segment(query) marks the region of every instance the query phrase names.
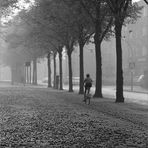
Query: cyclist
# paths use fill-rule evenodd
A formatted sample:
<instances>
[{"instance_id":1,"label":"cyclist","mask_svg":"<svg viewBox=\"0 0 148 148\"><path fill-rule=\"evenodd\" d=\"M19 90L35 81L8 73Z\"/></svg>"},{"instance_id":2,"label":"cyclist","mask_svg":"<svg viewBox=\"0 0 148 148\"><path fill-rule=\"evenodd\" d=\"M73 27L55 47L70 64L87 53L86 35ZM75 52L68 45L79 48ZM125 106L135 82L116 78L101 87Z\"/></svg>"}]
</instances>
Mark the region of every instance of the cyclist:
<instances>
[{"instance_id":1,"label":"cyclist","mask_svg":"<svg viewBox=\"0 0 148 148\"><path fill-rule=\"evenodd\" d=\"M92 79L91 79L89 74L86 74L86 78L84 80L84 85L85 89L84 94L85 97L88 93L89 95L90 89L92 86L92 81L93 83Z\"/></svg>"}]
</instances>

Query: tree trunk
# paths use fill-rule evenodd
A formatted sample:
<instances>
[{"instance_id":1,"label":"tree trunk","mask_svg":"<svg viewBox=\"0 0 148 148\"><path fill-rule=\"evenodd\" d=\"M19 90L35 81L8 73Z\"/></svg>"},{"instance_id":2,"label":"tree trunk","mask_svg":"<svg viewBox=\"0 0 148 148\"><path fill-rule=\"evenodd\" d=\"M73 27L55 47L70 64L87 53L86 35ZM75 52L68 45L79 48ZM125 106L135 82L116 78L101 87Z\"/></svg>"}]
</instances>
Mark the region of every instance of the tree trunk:
<instances>
[{"instance_id":1,"label":"tree trunk","mask_svg":"<svg viewBox=\"0 0 148 148\"><path fill-rule=\"evenodd\" d=\"M53 60L54 64L54 83L53 87L56 88L56 53L53 54L53 58L54 62Z\"/></svg>"},{"instance_id":2,"label":"tree trunk","mask_svg":"<svg viewBox=\"0 0 148 148\"><path fill-rule=\"evenodd\" d=\"M94 97L97 97L102 98L103 97L102 94L102 66L101 51L101 44L100 43L96 41L95 46L96 60L96 85Z\"/></svg>"},{"instance_id":3,"label":"tree trunk","mask_svg":"<svg viewBox=\"0 0 148 148\"><path fill-rule=\"evenodd\" d=\"M80 70L79 72L80 72L79 76L80 74L79 87L79 94L84 94L84 88L83 84L84 80L84 66L83 53L84 44L80 41L79 40L79 45L80 55L79 59L80 63L79 61L80 67L79 66Z\"/></svg>"},{"instance_id":4,"label":"tree trunk","mask_svg":"<svg viewBox=\"0 0 148 148\"><path fill-rule=\"evenodd\" d=\"M33 84L36 85L37 85L37 62L35 58L33 61Z\"/></svg>"},{"instance_id":5,"label":"tree trunk","mask_svg":"<svg viewBox=\"0 0 148 148\"><path fill-rule=\"evenodd\" d=\"M95 45L96 61L96 85L94 97L98 97L100 98L104 97L102 95L102 65L101 50L101 42L100 40L101 36L100 38L101 33L101 29L100 14L100 5L99 3L96 9L97 15L96 13L97 17L97 18L95 26L95 34L94 39Z\"/></svg>"},{"instance_id":6,"label":"tree trunk","mask_svg":"<svg viewBox=\"0 0 148 148\"><path fill-rule=\"evenodd\" d=\"M116 74L116 102L124 102L123 89L123 77L122 62L122 50L121 39L122 23L119 22L121 21L117 18L116 17L115 23L115 27L116 43L116 65L117 63L116 67L117 65L116 69L117 67Z\"/></svg>"},{"instance_id":7,"label":"tree trunk","mask_svg":"<svg viewBox=\"0 0 148 148\"><path fill-rule=\"evenodd\" d=\"M71 52L68 52L68 60L69 74L69 92L73 92L73 88L72 77L72 61ZM70 51L69 48L68 50Z\"/></svg>"},{"instance_id":8,"label":"tree trunk","mask_svg":"<svg viewBox=\"0 0 148 148\"><path fill-rule=\"evenodd\" d=\"M63 78L62 65L62 50L60 48L59 51L60 49L59 54L59 67L60 81L60 90L63 90Z\"/></svg>"},{"instance_id":9,"label":"tree trunk","mask_svg":"<svg viewBox=\"0 0 148 148\"><path fill-rule=\"evenodd\" d=\"M34 61L33 63L33 67L32 80L32 84L34 84L34 79L35 81L34 75L35 77L34 72ZM27 82L27 77L26 79L26 84ZM26 76L27 76L27 75L26 74Z\"/></svg>"},{"instance_id":10,"label":"tree trunk","mask_svg":"<svg viewBox=\"0 0 148 148\"><path fill-rule=\"evenodd\" d=\"M24 84L26 84L26 66L24 66Z\"/></svg>"},{"instance_id":11,"label":"tree trunk","mask_svg":"<svg viewBox=\"0 0 148 148\"><path fill-rule=\"evenodd\" d=\"M31 83L31 61L30 63L30 85Z\"/></svg>"},{"instance_id":12,"label":"tree trunk","mask_svg":"<svg viewBox=\"0 0 148 148\"><path fill-rule=\"evenodd\" d=\"M26 66L27 71L26 69L27 75L26 73L27 77L27 83L29 83L29 75L28 66Z\"/></svg>"},{"instance_id":13,"label":"tree trunk","mask_svg":"<svg viewBox=\"0 0 148 148\"><path fill-rule=\"evenodd\" d=\"M12 65L11 70L11 85L14 85L15 78L14 77L15 71Z\"/></svg>"},{"instance_id":14,"label":"tree trunk","mask_svg":"<svg viewBox=\"0 0 148 148\"><path fill-rule=\"evenodd\" d=\"M50 55L51 57L51 53L49 52L47 57L47 61L48 71L48 88L52 87L51 82L51 60Z\"/></svg>"}]
</instances>

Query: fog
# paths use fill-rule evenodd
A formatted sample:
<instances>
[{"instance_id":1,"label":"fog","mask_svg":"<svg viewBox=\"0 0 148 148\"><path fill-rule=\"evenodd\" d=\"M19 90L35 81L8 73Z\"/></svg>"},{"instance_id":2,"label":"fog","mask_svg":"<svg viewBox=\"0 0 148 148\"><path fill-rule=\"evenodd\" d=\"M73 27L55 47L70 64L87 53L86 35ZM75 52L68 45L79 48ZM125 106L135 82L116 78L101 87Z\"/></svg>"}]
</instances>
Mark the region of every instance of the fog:
<instances>
[{"instance_id":1,"label":"fog","mask_svg":"<svg viewBox=\"0 0 148 148\"><path fill-rule=\"evenodd\" d=\"M148 87L148 44L147 40L148 36L148 9L146 5L142 10L141 17L135 23L124 26L122 32L122 40L123 68L124 86L138 86L146 88ZM0 47L1 64L0 69L0 81L11 81L12 77L11 73L12 71L12 67L16 61L24 66L20 73L24 73L25 61L29 61L33 56L33 55L37 53L39 57L37 61L37 78L39 82L48 77L48 71L46 55L43 50L39 54L39 50L32 51L32 48L36 46L41 46L38 38L30 38L35 44L32 45L25 41L25 37L30 33L29 29L28 24L21 24L18 28L14 26L5 27L1 27L1 33L2 31L0 42L1 42ZM115 38L111 37L108 41L103 41L101 48L102 48L102 79L103 85L116 85L116 55ZM94 44L90 43L84 46L84 76L89 72L94 82L96 78L96 74L95 67L96 69L95 60L95 55ZM77 45L72 54L72 61L73 77L79 80L79 50ZM63 57L63 82L67 84L68 72L68 58L65 53ZM58 54L56 57L57 65L56 70L58 76L59 74L59 67ZM52 81L54 76L53 71L54 70L53 65L53 61L51 61ZM30 76L28 76L28 79L32 77L33 73L33 67L30 71ZM29 47L31 49L28 54L26 51ZM31 61L30 66L34 65ZM30 28L37 27L33 25ZM45 47L50 47L50 45L46 45ZM19 51L23 50L23 54ZM138 4L143 5L143 2ZM20 21L17 18L16 21ZM18 47L19 43L21 45ZM44 48L43 46L39 48Z\"/></svg>"}]
</instances>

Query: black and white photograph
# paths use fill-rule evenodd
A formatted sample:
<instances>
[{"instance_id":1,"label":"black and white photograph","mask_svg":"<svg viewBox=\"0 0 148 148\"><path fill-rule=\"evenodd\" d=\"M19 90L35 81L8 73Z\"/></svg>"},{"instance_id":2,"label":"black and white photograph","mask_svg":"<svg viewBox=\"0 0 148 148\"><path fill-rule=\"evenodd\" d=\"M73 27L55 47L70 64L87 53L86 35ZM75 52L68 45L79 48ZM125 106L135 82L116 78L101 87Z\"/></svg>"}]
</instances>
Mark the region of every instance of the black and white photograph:
<instances>
[{"instance_id":1,"label":"black and white photograph","mask_svg":"<svg viewBox=\"0 0 148 148\"><path fill-rule=\"evenodd\" d=\"M148 148L148 0L0 0L0 148Z\"/></svg>"}]
</instances>

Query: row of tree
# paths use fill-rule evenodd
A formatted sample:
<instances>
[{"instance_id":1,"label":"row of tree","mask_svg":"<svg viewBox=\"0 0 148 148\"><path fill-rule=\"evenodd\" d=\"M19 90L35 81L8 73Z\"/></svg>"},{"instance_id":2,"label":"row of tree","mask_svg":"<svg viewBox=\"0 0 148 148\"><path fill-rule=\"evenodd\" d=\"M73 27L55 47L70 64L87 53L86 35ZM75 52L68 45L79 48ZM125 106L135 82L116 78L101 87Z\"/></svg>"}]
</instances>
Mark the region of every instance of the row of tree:
<instances>
[{"instance_id":1,"label":"row of tree","mask_svg":"<svg viewBox=\"0 0 148 148\"><path fill-rule=\"evenodd\" d=\"M117 72L116 87L116 102L124 102L123 89L123 81L122 58L122 46L121 42L122 34L122 27L129 23L134 23L139 16L141 8L135 3L133 4L131 0L119 0L121 1L113 0L69 0L36 0L33 5L29 10L22 10L11 22L6 30L6 40L8 43L8 52L5 54L10 57L6 59L8 65L12 64L15 60L23 63L29 61L33 61L36 63L37 58L47 55L48 61L48 87L51 87L51 55L53 55L54 65L54 76L56 76L56 60L55 58L58 52L59 57L60 85L60 89L64 88L63 87L62 76L62 53L64 46L68 57L69 73L69 92L73 92L72 75L72 53L75 46L79 46L80 56L80 76L79 93L83 94L84 67L83 58L84 45L92 41L95 45L96 65L96 85L94 97L98 97L102 98L102 69L101 48L101 44L103 40L108 40L115 35L116 41ZM11 56L15 54L15 57Z\"/></svg>"}]
</instances>

